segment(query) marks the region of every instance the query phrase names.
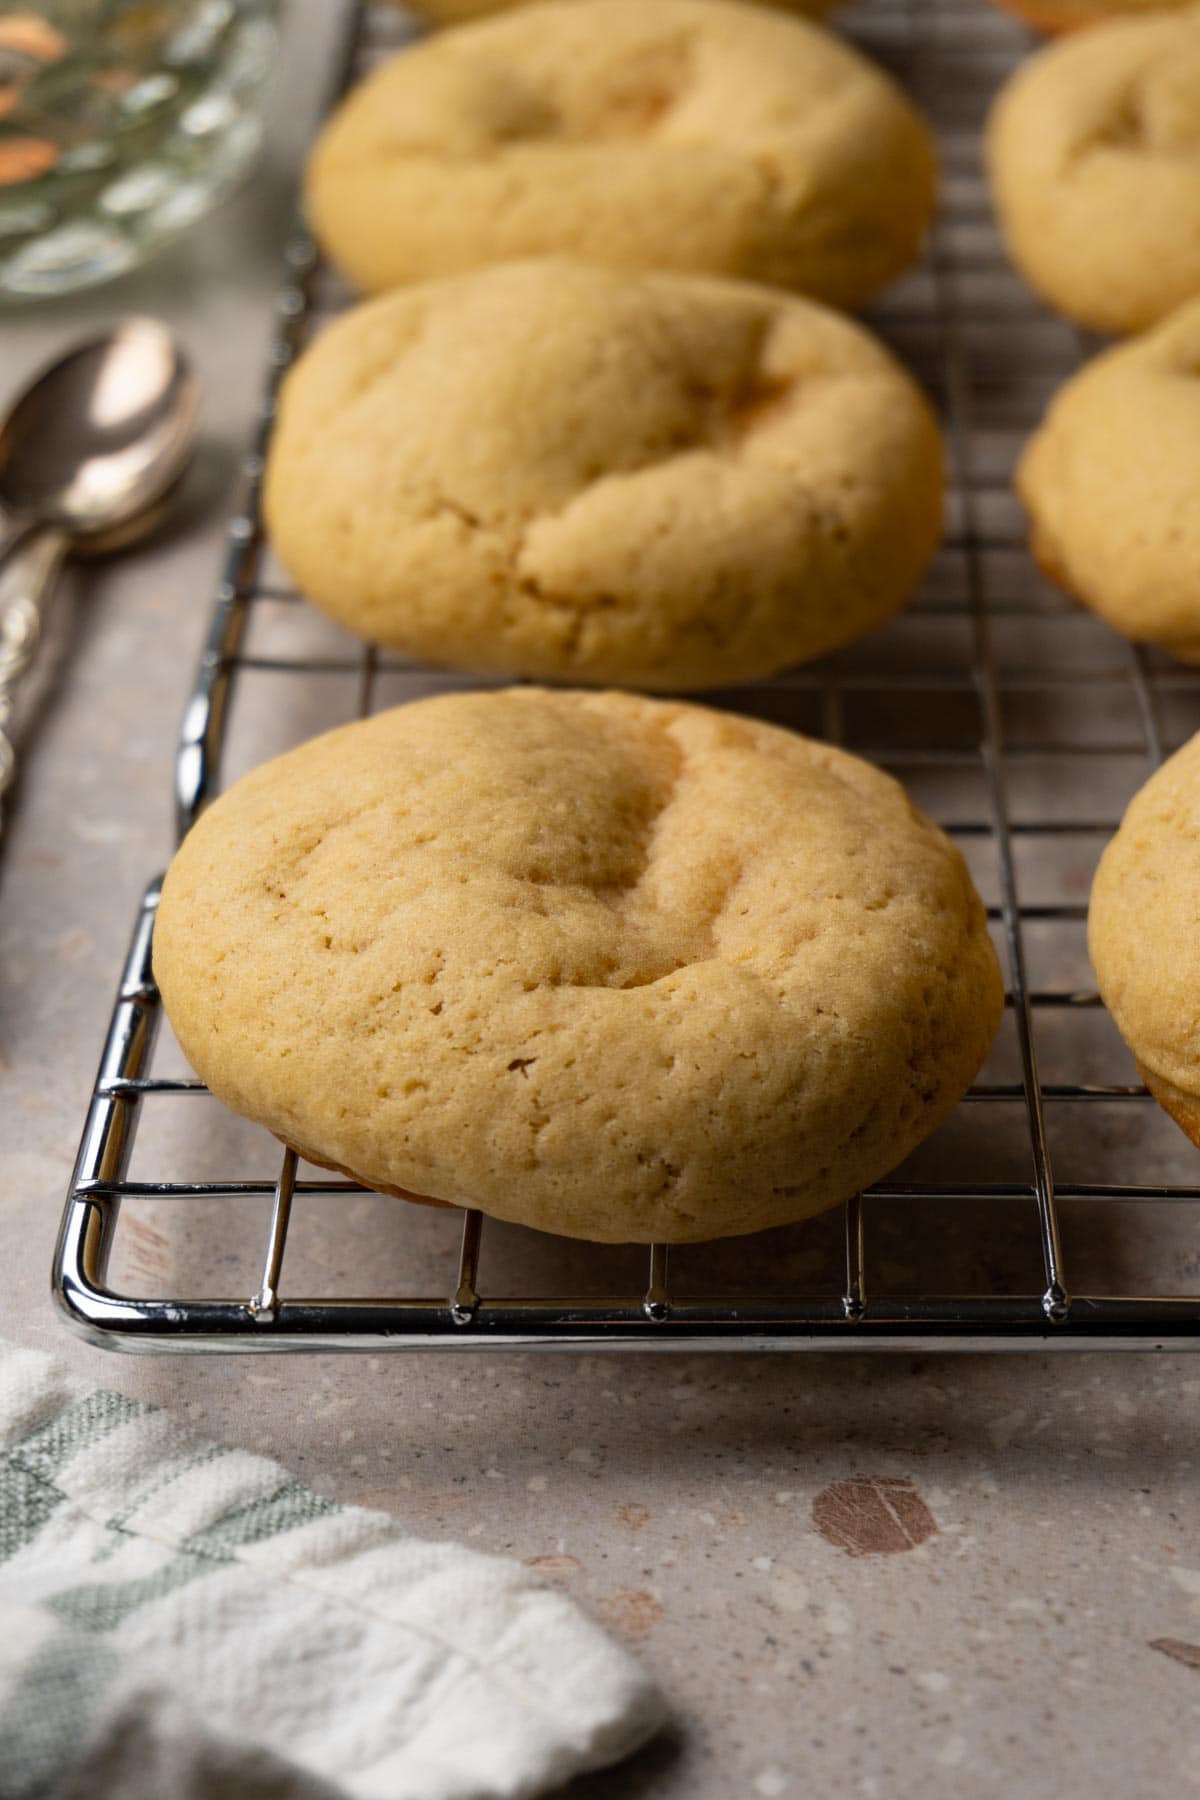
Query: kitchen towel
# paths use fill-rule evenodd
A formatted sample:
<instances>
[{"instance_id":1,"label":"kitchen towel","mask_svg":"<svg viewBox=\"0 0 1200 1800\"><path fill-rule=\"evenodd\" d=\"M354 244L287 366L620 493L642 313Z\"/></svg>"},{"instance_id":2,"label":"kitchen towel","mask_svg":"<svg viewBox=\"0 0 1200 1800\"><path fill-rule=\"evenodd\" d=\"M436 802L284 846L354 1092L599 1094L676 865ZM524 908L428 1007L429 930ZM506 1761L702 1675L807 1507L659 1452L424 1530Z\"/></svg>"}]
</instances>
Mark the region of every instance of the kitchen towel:
<instances>
[{"instance_id":1,"label":"kitchen towel","mask_svg":"<svg viewBox=\"0 0 1200 1800\"><path fill-rule=\"evenodd\" d=\"M335 1504L305 1488L269 1460L191 1437L168 1413L114 1392L90 1390L50 1358L0 1342L0 1787L6 1800L406 1800L497 1800L538 1795L579 1773L619 1760L652 1735L664 1717L661 1696L635 1660L567 1599L515 1562L410 1537L389 1516Z\"/></svg>"}]
</instances>

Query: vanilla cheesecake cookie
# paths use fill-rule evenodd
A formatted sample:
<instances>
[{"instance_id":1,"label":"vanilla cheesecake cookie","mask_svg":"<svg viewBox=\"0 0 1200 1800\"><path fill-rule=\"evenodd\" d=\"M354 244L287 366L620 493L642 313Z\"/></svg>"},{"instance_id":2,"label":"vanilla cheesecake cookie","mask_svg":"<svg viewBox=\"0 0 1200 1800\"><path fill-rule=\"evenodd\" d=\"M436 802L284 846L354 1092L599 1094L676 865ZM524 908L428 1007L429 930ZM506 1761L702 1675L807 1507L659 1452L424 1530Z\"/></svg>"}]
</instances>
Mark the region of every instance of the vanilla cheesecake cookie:
<instances>
[{"instance_id":1,"label":"vanilla cheesecake cookie","mask_svg":"<svg viewBox=\"0 0 1200 1800\"><path fill-rule=\"evenodd\" d=\"M1096 358L1060 392L1019 463L1016 483L1032 522L1032 551L1047 573L1129 638L1155 644L1187 661L1200 659L1200 298L1181 309L1157 329Z\"/></svg>"},{"instance_id":2,"label":"vanilla cheesecake cookie","mask_svg":"<svg viewBox=\"0 0 1200 1800\"><path fill-rule=\"evenodd\" d=\"M265 512L277 553L317 605L360 635L444 665L581 682L680 691L730 683L817 656L870 630L904 603L939 539L943 483L939 433L916 387L872 336L840 315L777 291L698 278L620 274L554 262L507 265L386 295L340 318L308 350L284 384L266 472Z\"/></svg>"},{"instance_id":3,"label":"vanilla cheesecake cookie","mask_svg":"<svg viewBox=\"0 0 1200 1800\"><path fill-rule=\"evenodd\" d=\"M996 0L998 4L1033 27L1037 31L1053 34L1076 30L1127 15L1178 10L1193 0Z\"/></svg>"},{"instance_id":4,"label":"vanilla cheesecake cookie","mask_svg":"<svg viewBox=\"0 0 1200 1800\"><path fill-rule=\"evenodd\" d=\"M989 122L987 146L992 192L1009 252L1026 279L1051 305L1085 326L1103 332L1133 332L1153 324L1200 290L1200 5L1182 11L1109 23L1044 49L1023 64L1001 92Z\"/></svg>"},{"instance_id":5,"label":"vanilla cheesecake cookie","mask_svg":"<svg viewBox=\"0 0 1200 1800\"><path fill-rule=\"evenodd\" d=\"M1167 761L1132 799L1118 832L1102 856L1093 885L1088 926L1089 949L1101 994L1151 1093L1194 1142L1200 1142L1200 746L1198 735Z\"/></svg>"},{"instance_id":6,"label":"vanilla cheesecake cookie","mask_svg":"<svg viewBox=\"0 0 1200 1800\"><path fill-rule=\"evenodd\" d=\"M857 305L905 268L916 255L934 202L935 174L930 139L918 114L891 80L842 41L801 19L726 0L576 0L571 4L540 4L430 38L384 64L350 95L323 130L307 169L307 199L315 231L329 255L360 288L372 292L525 256L564 252L616 268L725 274L795 289L839 305Z\"/></svg>"},{"instance_id":7,"label":"vanilla cheesecake cookie","mask_svg":"<svg viewBox=\"0 0 1200 1800\"><path fill-rule=\"evenodd\" d=\"M350 1172L370 1187L462 1205L552 1232L604 1241L699 1240L784 1224L833 1205L894 1167L952 1108L983 1060L1000 1018L1003 991L982 908L959 854L888 776L833 748L734 715L624 694L521 689L436 696L330 733L252 772L207 809L167 874L155 931L154 967L168 1014L188 1059L218 1097L318 1163Z\"/></svg>"}]
</instances>

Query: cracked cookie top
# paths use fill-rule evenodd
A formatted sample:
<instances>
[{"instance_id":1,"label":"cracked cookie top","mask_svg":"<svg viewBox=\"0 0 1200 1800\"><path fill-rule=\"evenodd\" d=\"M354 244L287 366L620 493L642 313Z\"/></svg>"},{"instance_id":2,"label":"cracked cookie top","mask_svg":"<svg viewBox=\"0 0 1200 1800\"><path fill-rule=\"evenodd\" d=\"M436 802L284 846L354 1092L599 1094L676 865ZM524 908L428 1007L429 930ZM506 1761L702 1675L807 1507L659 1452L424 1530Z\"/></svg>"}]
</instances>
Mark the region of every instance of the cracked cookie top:
<instances>
[{"instance_id":1,"label":"cracked cookie top","mask_svg":"<svg viewBox=\"0 0 1200 1800\"><path fill-rule=\"evenodd\" d=\"M361 289L374 292L513 258L563 252L612 267L722 274L791 288L839 305L859 305L914 260L934 203L935 162L926 126L897 86L847 44L805 20L728 0L554 0L438 35L385 63L350 95L322 131L307 169L306 193L314 228L328 254Z\"/></svg>"},{"instance_id":2,"label":"cracked cookie top","mask_svg":"<svg viewBox=\"0 0 1200 1800\"><path fill-rule=\"evenodd\" d=\"M633 276L553 260L505 266L384 296L338 319L305 354L285 382L266 475L265 511L276 549L310 599L361 635L442 664L552 679L680 691L728 683L813 658L876 627L908 598L940 536L943 480L940 435L916 386L868 332L813 303L766 289L693 277Z\"/></svg>"},{"instance_id":3,"label":"cracked cookie top","mask_svg":"<svg viewBox=\"0 0 1200 1800\"><path fill-rule=\"evenodd\" d=\"M1132 332L1152 325L1200 291L1200 4L1180 11L1105 23L1039 52L1024 62L1000 92L989 123L987 149L992 193L1008 249L1023 275L1053 306L1078 322L1100 332Z\"/></svg>"},{"instance_id":4,"label":"cracked cookie top","mask_svg":"<svg viewBox=\"0 0 1200 1800\"><path fill-rule=\"evenodd\" d=\"M959 854L889 778L848 755L774 727L702 708L624 695L521 689L430 698L321 737L245 777L207 811L180 849L165 882L155 935L155 971L180 1044L216 1095L310 1157L381 1189L468 1205L543 1229L605 1241L698 1240L791 1222L837 1202L890 1169L949 1111L980 1065L998 1023L1002 989L981 906Z\"/></svg>"}]
</instances>

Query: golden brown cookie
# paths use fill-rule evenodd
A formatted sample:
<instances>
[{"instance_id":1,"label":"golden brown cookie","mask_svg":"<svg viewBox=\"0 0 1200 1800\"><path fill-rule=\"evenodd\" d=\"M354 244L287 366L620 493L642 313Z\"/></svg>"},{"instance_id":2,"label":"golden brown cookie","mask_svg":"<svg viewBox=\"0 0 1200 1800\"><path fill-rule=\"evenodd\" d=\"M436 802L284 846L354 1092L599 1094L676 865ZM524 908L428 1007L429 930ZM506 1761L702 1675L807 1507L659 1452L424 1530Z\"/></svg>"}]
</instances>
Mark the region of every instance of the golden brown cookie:
<instances>
[{"instance_id":1,"label":"golden brown cookie","mask_svg":"<svg viewBox=\"0 0 1200 1800\"><path fill-rule=\"evenodd\" d=\"M1088 932L1089 948L1101 993L1152 1094L1194 1142L1200 1143L1200 852L1200 739L1198 735L1167 761L1133 798L1120 828L1102 856L1092 890Z\"/></svg>"},{"instance_id":2,"label":"golden brown cookie","mask_svg":"<svg viewBox=\"0 0 1200 1800\"><path fill-rule=\"evenodd\" d=\"M1192 0L995 0L998 4L1039 32L1057 34L1080 29L1127 15L1178 10ZM471 0L462 0L468 6Z\"/></svg>"},{"instance_id":3,"label":"golden brown cookie","mask_svg":"<svg viewBox=\"0 0 1200 1800\"><path fill-rule=\"evenodd\" d=\"M1200 291L1200 5L1182 11L1109 23L1042 50L1023 64L1002 90L989 121L987 148L993 197L1010 254L1027 280L1051 305L1082 324L1098 331L1129 332L1150 326Z\"/></svg>"},{"instance_id":4,"label":"golden brown cookie","mask_svg":"<svg viewBox=\"0 0 1200 1800\"><path fill-rule=\"evenodd\" d=\"M359 634L440 664L579 682L679 691L722 685L814 657L873 628L905 602L941 532L942 472L939 433L915 386L871 335L836 313L773 290L687 277L631 276L553 262L508 265L387 295L339 319L305 355L285 383L266 476L265 511L277 552L316 604Z\"/></svg>"},{"instance_id":5,"label":"golden brown cookie","mask_svg":"<svg viewBox=\"0 0 1200 1800\"><path fill-rule=\"evenodd\" d=\"M1132 640L1156 644L1185 660L1200 661L1200 302L1189 303L1156 330L1096 358L1059 393L1019 464L1016 483L1031 519L1033 552L1048 574Z\"/></svg>"},{"instance_id":6,"label":"golden brown cookie","mask_svg":"<svg viewBox=\"0 0 1200 1800\"><path fill-rule=\"evenodd\" d=\"M496 12L510 10L529 4L531 0L401 0L415 13L434 23L453 24L477 19ZM840 0L758 0L758 3L816 18L824 17Z\"/></svg>"},{"instance_id":7,"label":"golden brown cookie","mask_svg":"<svg viewBox=\"0 0 1200 1800\"><path fill-rule=\"evenodd\" d=\"M246 776L200 818L168 871L155 932L155 972L183 1050L217 1096L319 1162L352 1171L367 1184L469 1205L536 1228L603 1241L698 1240L783 1224L831 1206L892 1168L948 1113L979 1067L999 1021L1003 993L983 911L958 852L887 777L851 756L774 727L705 709L623 695L520 689L425 699L324 736Z\"/></svg>"},{"instance_id":8,"label":"golden brown cookie","mask_svg":"<svg viewBox=\"0 0 1200 1800\"><path fill-rule=\"evenodd\" d=\"M906 267L917 253L933 205L935 178L932 147L921 119L896 86L848 45L813 25L732 0L577 0L571 5L541 4L431 38L391 59L350 95L323 130L308 166L306 195L315 229L329 255L361 289L373 292L519 257L563 252L611 267L723 274L793 288L839 305L856 306Z\"/></svg>"}]
</instances>

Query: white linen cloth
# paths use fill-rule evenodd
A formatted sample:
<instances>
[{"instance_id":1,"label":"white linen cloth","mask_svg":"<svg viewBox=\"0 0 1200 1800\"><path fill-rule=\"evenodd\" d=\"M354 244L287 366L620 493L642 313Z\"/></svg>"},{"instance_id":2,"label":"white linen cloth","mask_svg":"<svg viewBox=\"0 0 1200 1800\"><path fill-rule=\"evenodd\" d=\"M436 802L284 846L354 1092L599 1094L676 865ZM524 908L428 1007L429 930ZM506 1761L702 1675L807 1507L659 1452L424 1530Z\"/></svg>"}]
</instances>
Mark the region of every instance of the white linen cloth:
<instances>
[{"instance_id":1,"label":"white linen cloth","mask_svg":"<svg viewBox=\"0 0 1200 1800\"><path fill-rule=\"evenodd\" d=\"M0 1342L0 1792L10 1800L404 1800L507 1800L534 1795L626 1755L653 1734L663 1718L662 1697L638 1664L572 1603L518 1563L408 1536L391 1517L325 1501L266 1459L193 1438L166 1412L75 1380L50 1358Z\"/></svg>"}]
</instances>

